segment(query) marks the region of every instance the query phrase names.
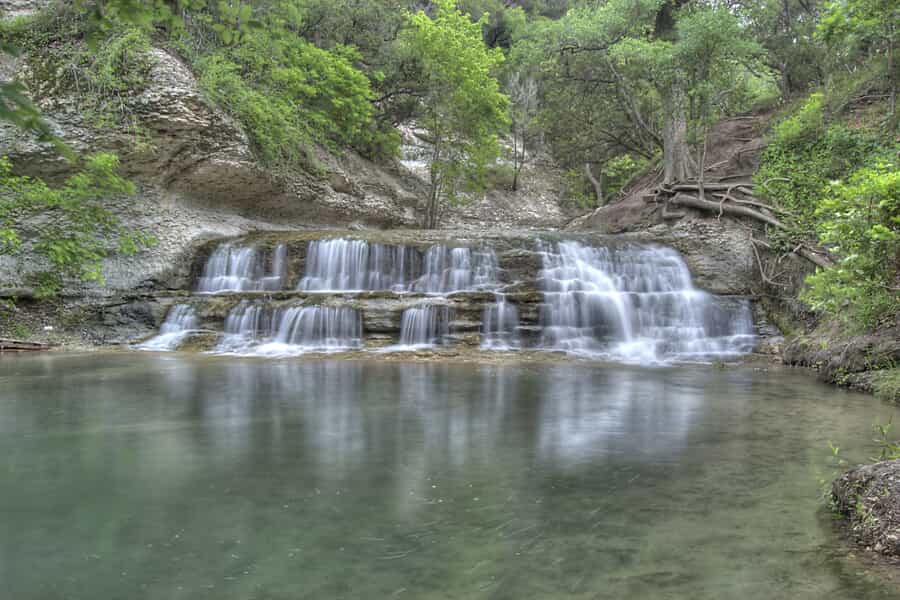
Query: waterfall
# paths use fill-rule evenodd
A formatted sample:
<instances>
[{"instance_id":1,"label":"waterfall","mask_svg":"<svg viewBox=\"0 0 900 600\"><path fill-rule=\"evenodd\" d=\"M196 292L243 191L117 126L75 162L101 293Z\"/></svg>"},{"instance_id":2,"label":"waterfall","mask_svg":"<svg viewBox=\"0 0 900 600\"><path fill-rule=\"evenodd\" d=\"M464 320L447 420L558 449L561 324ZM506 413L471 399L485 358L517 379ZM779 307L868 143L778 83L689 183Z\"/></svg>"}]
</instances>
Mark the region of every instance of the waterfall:
<instances>
[{"instance_id":1,"label":"waterfall","mask_svg":"<svg viewBox=\"0 0 900 600\"><path fill-rule=\"evenodd\" d=\"M339 238L310 242L307 255L305 275L298 284L298 290L323 292L346 291L376 291L383 290L404 291L418 269L418 254L413 248L373 243L365 241Z\"/></svg>"},{"instance_id":2,"label":"waterfall","mask_svg":"<svg viewBox=\"0 0 900 600\"><path fill-rule=\"evenodd\" d=\"M178 304L171 308L160 328L159 334L139 345L138 348L146 350L163 351L175 350L185 339L190 333L198 328L198 323L194 309L190 305Z\"/></svg>"},{"instance_id":3,"label":"waterfall","mask_svg":"<svg viewBox=\"0 0 900 600\"><path fill-rule=\"evenodd\" d=\"M267 338L270 334L273 311L260 303L252 303L245 300L233 308L226 317L224 325L224 334L219 341L215 351L240 354L252 353L253 348L261 343L260 340Z\"/></svg>"},{"instance_id":4,"label":"waterfall","mask_svg":"<svg viewBox=\"0 0 900 600\"><path fill-rule=\"evenodd\" d=\"M413 349L433 346L443 344L445 335L449 334L450 314L449 307L442 305L423 305L406 309L402 315L400 341L398 349Z\"/></svg>"},{"instance_id":5,"label":"waterfall","mask_svg":"<svg viewBox=\"0 0 900 600\"><path fill-rule=\"evenodd\" d=\"M282 310L275 320L275 330L274 343L301 347L307 349L322 349L333 350L360 347L362 340L362 321L358 311L348 307L331 307L314 306L310 307L293 307Z\"/></svg>"},{"instance_id":6,"label":"waterfall","mask_svg":"<svg viewBox=\"0 0 900 600\"><path fill-rule=\"evenodd\" d=\"M286 278L287 262L285 244L279 244L269 256L252 246L241 247L228 243L221 245L211 254L204 267L203 272L198 282L197 291L203 293L237 292L244 291L272 291L282 289Z\"/></svg>"},{"instance_id":7,"label":"waterfall","mask_svg":"<svg viewBox=\"0 0 900 600\"><path fill-rule=\"evenodd\" d=\"M502 265L489 241L468 248L451 242L420 247L340 237L309 241L298 291L340 295L317 302L303 294L281 293L275 300L257 292L284 290L289 268L287 245L265 246L233 241L219 245L209 256L197 285L198 293L237 292L242 300L231 308L214 351L238 354L274 356L362 348L368 333L372 347L399 350L449 344L469 345L480 336L481 349L507 351L525 348L566 352L598 358L644 363L722 358L751 352L756 341L749 301L743 299L714 296L694 287L687 264L676 250L653 245L615 242L594 247L575 241L538 242L539 269L526 249L503 243ZM142 345L146 349L175 349L198 324L190 305L173 306L158 336ZM208 299L210 310L204 313L204 321L214 320L222 300ZM429 295L428 299L411 300L399 294Z\"/></svg>"},{"instance_id":8,"label":"waterfall","mask_svg":"<svg viewBox=\"0 0 900 600\"><path fill-rule=\"evenodd\" d=\"M412 286L413 291L431 294L445 294L455 292L496 287L498 280L498 263L496 255L492 249L484 248L473 250L467 247L449 248L443 245L434 245L426 251L424 261L424 273Z\"/></svg>"},{"instance_id":9,"label":"waterfall","mask_svg":"<svg viewBox=\"0 0 900 600\"><path fill-rule=\"evenodd\" d=\"M670 359L693 359L733 355L748 352L753 346L753 326L748 305L744 301L735 306L693 287L688 269L680 255L672 249L652 246L587 247L577 242L567 241L549 245L541 243L542 267L537 280L545 298L541 313L542 336L541 345L546 348L604 356L631 361L648 362Z\"/></svg>"},{"instance_id":10,"label":"waterfall","mask_svg":"<svg viewBox=\"0 0 900 600\"><path fill-rule=\"evenodd\" d=\"M273 308L257 303L242 302L230 311L225 323L225 334L217 346L216 351L240 354L272 356L299 354L305 352L336 351L357 348L362 345L362 320L359 311L348 307L308 306L296 306Z\"/></svg>"},{"instance_id":11,"label":"waterfall","mask_svg":"<svg viewBox=\"0 0 900 600\"><path fill-rule=\"evenodd\" d=\"M422 257L415 248L374 243L361 240L339 238L310 242L308 251L304 276L297 285L299 290L320 292L389 291L402 292L407 291L431 294L446 294L454 292L497 287L498 262L494 251L488 248L472 249L464 247L450 248L444 245L435 245L428 248Z\"/></svg>"},{"instance_id":12,"label":"waterfall","mask_svg":"<svg viewBox=\"0 0 900 600\"><path fill-rule=\"evenodd\" d=\"M482 319L482 348L494 350L510 350L519 348L521 345L518 333L519 321L518 311L514 304L507 303L505 294L496 293L494 303L485 306Z\"/></svg>"}]
</instances>

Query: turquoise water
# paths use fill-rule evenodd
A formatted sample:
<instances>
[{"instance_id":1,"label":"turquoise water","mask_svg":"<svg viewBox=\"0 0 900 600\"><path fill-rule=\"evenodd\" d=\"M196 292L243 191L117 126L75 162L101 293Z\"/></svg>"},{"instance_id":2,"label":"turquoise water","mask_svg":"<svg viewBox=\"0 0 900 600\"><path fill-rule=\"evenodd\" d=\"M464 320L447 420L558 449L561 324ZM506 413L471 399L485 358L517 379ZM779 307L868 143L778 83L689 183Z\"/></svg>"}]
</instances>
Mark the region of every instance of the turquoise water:
<instances>
[{"instance_id":1,"label":"turquoise water","mask_svg":"<svg viewBox=\"0 0 900 600\"><path fill-rule=\"evenodd\" d=\"M900 593L840 548L839 537L820 500L820 480L833 475L828 440L841 447L852 462L873 454L871 425L890 418L894 409L870 398L817 384L805 373L737 367L720 370L698 366L648 369L613 365L520 365L493 366L352 361L264 361L172 355L112 354L2 357L0 370L0 597L15 599L112 599L485 598L848 599L900 598Z\"/></svg>"}]
</instances>

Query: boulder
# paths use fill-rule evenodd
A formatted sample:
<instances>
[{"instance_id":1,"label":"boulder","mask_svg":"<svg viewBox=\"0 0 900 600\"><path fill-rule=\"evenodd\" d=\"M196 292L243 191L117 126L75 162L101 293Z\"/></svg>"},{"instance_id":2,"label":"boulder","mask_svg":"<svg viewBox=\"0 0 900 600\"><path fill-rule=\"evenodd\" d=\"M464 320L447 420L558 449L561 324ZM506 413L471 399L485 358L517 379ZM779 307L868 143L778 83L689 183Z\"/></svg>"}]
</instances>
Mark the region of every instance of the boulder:
<instances>
[{"instance_id":1,"label":"boulder","mask_svg":"<svg viewBox=\"0 0 900 600\"><path fill-rule=\"evenodd\" d=\"M832 496L836 510L846 519L851 535L858 544L868 550L887 556L900 556L900 460L888 460L869 465L860 466L840 476L832 485Z\"/></svg>"}]
</instances>

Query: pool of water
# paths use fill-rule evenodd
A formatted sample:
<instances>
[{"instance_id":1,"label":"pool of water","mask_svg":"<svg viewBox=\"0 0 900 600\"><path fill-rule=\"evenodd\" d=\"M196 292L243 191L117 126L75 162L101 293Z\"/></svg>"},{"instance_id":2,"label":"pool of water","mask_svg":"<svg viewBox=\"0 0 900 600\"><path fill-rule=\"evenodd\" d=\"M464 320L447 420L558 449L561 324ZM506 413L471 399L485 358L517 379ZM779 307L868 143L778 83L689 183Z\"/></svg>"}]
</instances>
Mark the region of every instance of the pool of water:
<instances>
[{"instance_id":1,"label":"pool of water","mask_svg":"<svg viewBox=\"0 0 900 600\"><path fill-rule=\"evenodd\" d=\"M2 357L0 367L0 596L12 599L441 599L850 599L900 598L874 568L849 557L820 499L821 481L834 475L828 441L840 446L851 462L873 454L871 425L889 419L894 409L869 397L821 386L804 373L742 366L718 369L699 366L663 368L570 364L492 366L325 360L281 361L126 353Z\"/></svg>"}]
</instances>

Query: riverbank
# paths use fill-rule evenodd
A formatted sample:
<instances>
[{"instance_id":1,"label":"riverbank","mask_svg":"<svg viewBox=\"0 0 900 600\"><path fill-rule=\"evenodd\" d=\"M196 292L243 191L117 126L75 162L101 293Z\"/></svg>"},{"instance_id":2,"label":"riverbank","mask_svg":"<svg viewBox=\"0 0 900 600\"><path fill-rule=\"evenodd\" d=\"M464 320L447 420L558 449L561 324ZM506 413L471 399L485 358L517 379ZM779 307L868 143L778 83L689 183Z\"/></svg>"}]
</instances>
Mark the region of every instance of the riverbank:
<instances>
[{"instance_id":1,"label":"riverbank","mask_svg":"<svg viewBox=\"0 0 900 600\"><path fill-rule=\"evenodd\" d=\"M859 547L888 559L895 565L900 565L900 460L895 459L857 467L845 473L835 480L832 486L832 496L836 510L846 522L846 532Z\"/></svg>"}]
</instances>

